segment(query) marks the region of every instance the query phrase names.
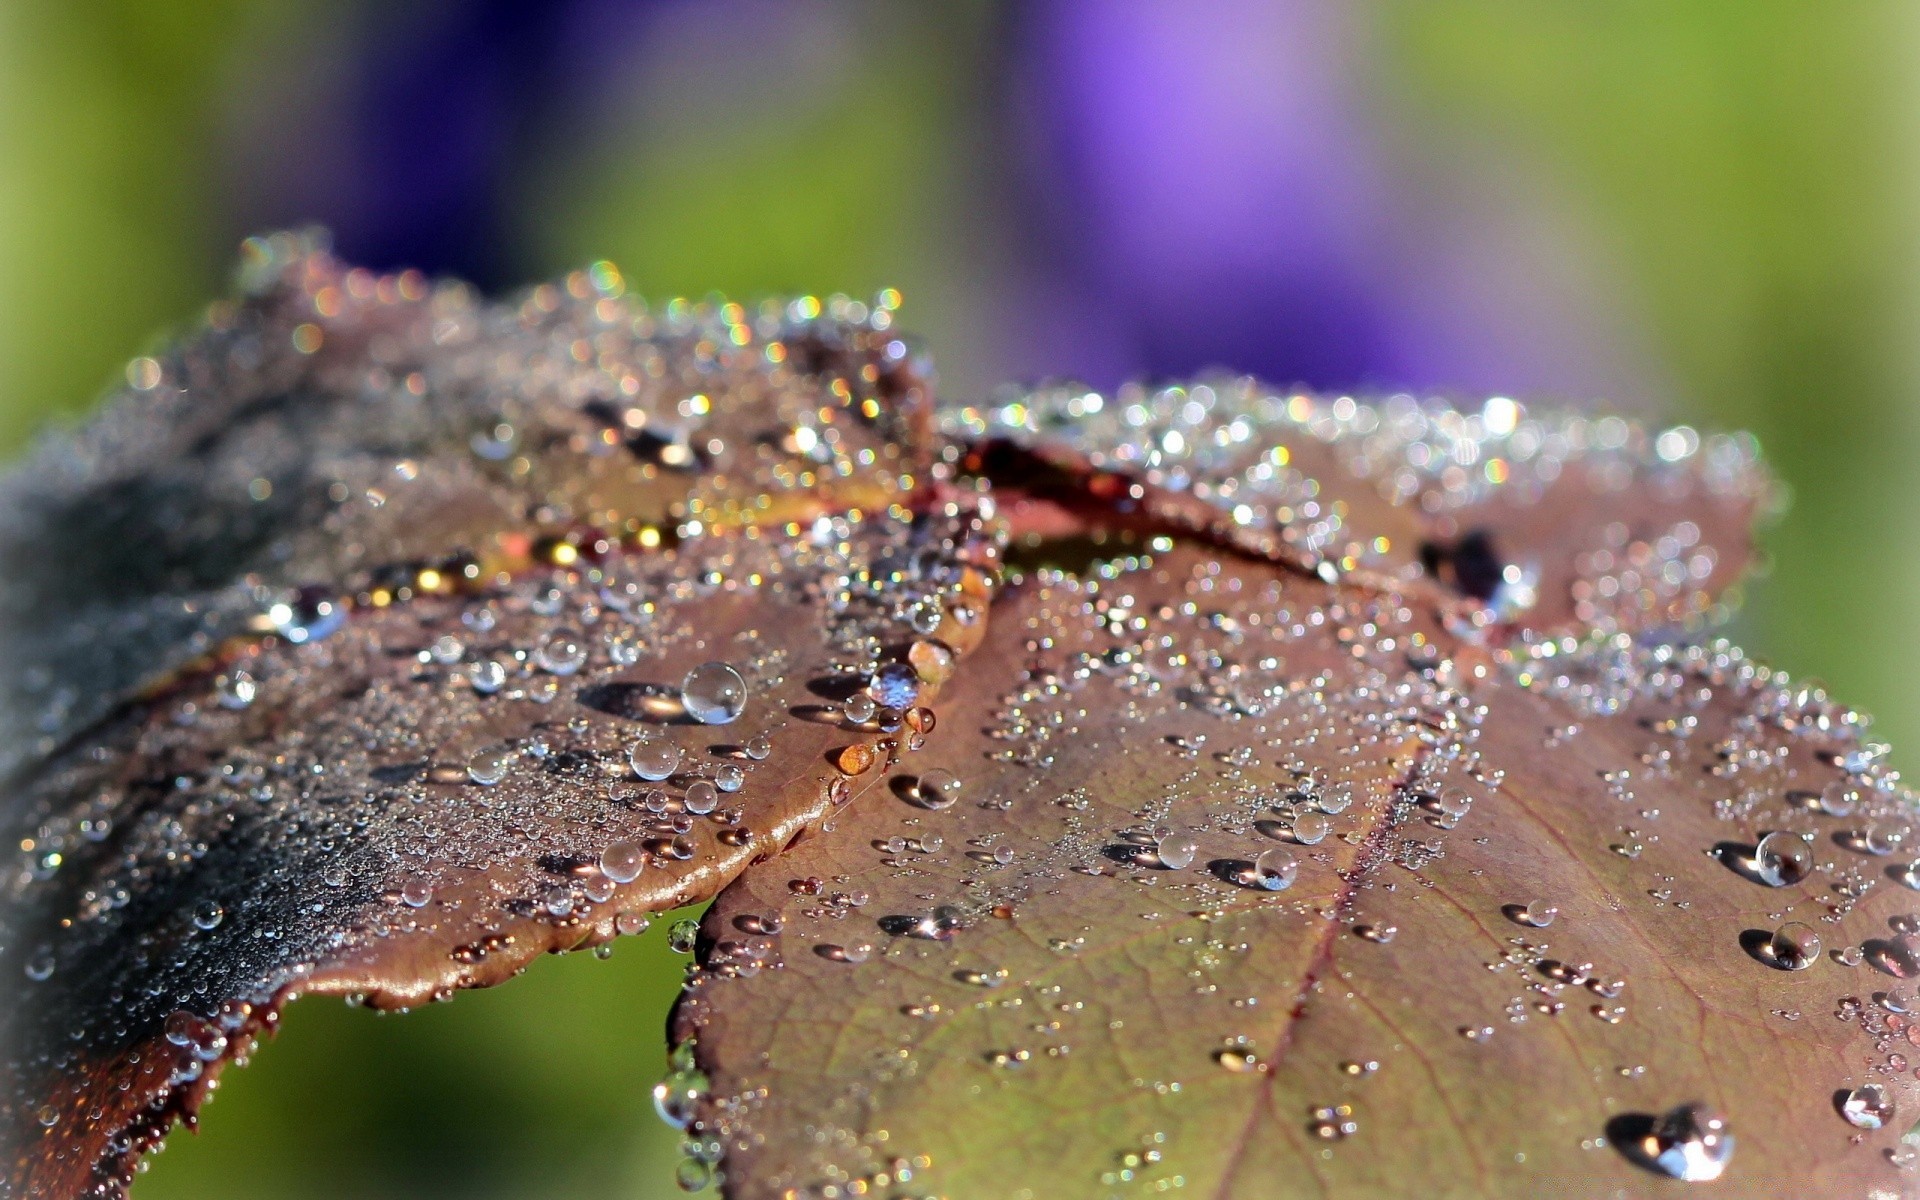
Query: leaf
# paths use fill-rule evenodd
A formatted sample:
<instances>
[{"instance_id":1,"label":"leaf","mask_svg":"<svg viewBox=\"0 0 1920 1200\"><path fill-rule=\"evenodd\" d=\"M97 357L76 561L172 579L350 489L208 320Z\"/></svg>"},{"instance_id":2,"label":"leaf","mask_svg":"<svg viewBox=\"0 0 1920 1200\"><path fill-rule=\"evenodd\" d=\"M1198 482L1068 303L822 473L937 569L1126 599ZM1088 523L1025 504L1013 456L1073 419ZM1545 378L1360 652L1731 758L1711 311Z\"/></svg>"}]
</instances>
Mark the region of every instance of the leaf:
<instances>
[{"instance_id":1,"label":"leaf","mask_svg":"<svg viewBox=\"0 0 1920 1200\"><path fill-rule=\"evenodd\" d=\"M1616 417L1535 411L1498 398L1473 411L1399 395L1371 405L1343 397L1272 393L1249 379L1224 377L1150 392L1133 386L1109 397L1068 385L1009 395L991 406L950 408L943 417L950 434L978 442L972 463L1023 494L1079 510L1100 523L1119 517L1189 532L1334 578L1355 573L1403 581L1426 574L1487 607L1482 618L1536 633L1648 627L1726 614L1722 595L1743 575L1753 555L1750 526L1779 501L1750 436L1702 436L1685 426L1652 433Z\"/></svg>"},{"instance_id":2,"label":"leaf","mask_svg":"<svg viewBox=\"0 0 1920 1200\"><path fill-rule=\"evenodd\" d=\"M619 273L606 264L531 291L519 304L484 305L464 285L348 268L305 237L251 239L238 299L216 303L195 335L128 368L129 385L91 426L50 440L0 485L0 647L18 667L16 685L0 698L0 778L50 751L133 692L245 631L291 633L355 596L410 585L417 569L492 571L526 564L530 553L567 538L580 545L747 524L776 524L860 506L875 512L911 496L930 452L931 396L918 361L891 327L892 311L840 300L762 306L670 304L658 312L623 294Z\"/></svg>"},{"instance_id":3,"label":"leaf","mask_svg":"<svg viewBox=\"0 0 1920 1200\"><path fill-rule=\"evenodd\" d=\"M1656 1195L1662 1180L1645 1141L1658 1117L1693 1101L1724 1115L1738 1146L1725 1173L1734 1194L1912 1194L1901 1134L1920 1107L1905 1051L1917 958L1911 797L1884 768L1857 715L1748 662L1732 647L1602 637L1491 656L1448 635L1425 586L1387 594L1181 546L1080 576L1033 575L996 601L985 643L943 699L941 726L883 799L839 816L836 830L740 877L704 918L701 963L675 1017L690 1069L662 1086L699 1156L722 1161L729 1195L1108 1195L1179 1189L1205 1195ZM1806 878L1770 888L1755 843L1771 831L1808 835ZM1849 1088L1883 1086L1895 1114L1883 1130L1858 1130L1837 1111ZM1798 971L1777 930L1803 922L1824 942Z\"/></svg>"},{"instance_id":4,"label":"leaf","mask_svg":"<svg viewBox=\"0 0 1920 1200\"><path fill-rule=\"evenodd\" d=\"M9 526L8 552L33 561L7 583L9 614L38 613L12 635L34 665L91 634L104 643L50 681L73 700L45 730L52 740L139 681L146 690L49 755L13 771L4 812L9 859L0 878L0 973L14 999L0 1010L0 1118L9 1195L120 1194L141 1151L197 1108L222 1064L244 1054L295 994L330 993L401 1008L508 977L542 951L576 949L645 927L644 914L706 898L753 859L771 855L869 784L859 767L916 741L939 682L979 636L995 549L976 513L956 500L909 521L885 504L914 490L911 414L881 404L885 374L855 364L883 317L862 332L773 311L754 333L738 310L669 314L656 341L651 316L583 275L514 309L479 309L459 295L350 271L289 242L273 244L273 288L254 310L212 317L213 329L159 370L208 391L187 398L154 385L77 439L51 447L6 486L36 503ZM581 442L597 404L633 372L665 372L614 418L631 435L683 420L699 460L670 478L645 445ZM852 727L825 705L885 671L915 711ZM299 309L337 306L308 368L261 349L262 330L284 332ZM725 662L746 699L734 722L699 724L692 670ZM254 472L294 498L250 526L221 488ZM528 465L499 467L465 429L505 411ZM362 392L406 365L428 377L416 402ZM184 615L204 601L214 618L193 633L139 622L159 607ZM136 524L128 554L106 554L105 531ZM696 339L738 329L739 356ZM664 745L672 778L645 783ZM354 499L377 482L394 493L378 505ZM281 589L322 586L324 607ZM51 544L64 536L84 551L62 560ZM708 411L686 416L696 382ZM181 515L206 500L207 521Z\"/></svg>"}]
</instances>

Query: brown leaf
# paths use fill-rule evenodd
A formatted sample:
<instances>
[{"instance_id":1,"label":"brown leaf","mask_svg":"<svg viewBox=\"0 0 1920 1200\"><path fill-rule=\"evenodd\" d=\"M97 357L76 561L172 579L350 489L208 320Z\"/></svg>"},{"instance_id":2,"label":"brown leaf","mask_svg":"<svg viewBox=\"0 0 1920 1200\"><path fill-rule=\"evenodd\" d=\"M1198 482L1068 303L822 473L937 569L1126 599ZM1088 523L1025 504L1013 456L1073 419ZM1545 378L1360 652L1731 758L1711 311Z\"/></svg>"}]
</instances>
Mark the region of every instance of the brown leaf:
<instances>
[{"instance_id":1,"label":"brown leaf","mask_svg":"<svg viewBox=\"0 0 1920 1200\"><path fill-rule=\"evenodd\" d=\"M931 394L889 311L841 301L762 306L672 304L657 311L624 294L618 273L605 264L530 291L518 304L485 305L463 284L348 268L307 238L281 235L249 241L241 295L212 306L201 330L162 353L129 366L129 385L89 427L51 439L0 484L0 647L17 672L0 700L0 779L84 728L133 691L248 629L304 635L357 596L411 585L420 568L491 573L569 539L588 548L691 530L802 520L854 506L877 512L914 492L930 454Z\"/></svg>"},{"instance_id":2,"label":"brown leaf","mask_svg":"<svg viewBox=\"0 0 1920 1200\"><path fill-rule=\"evenodd\" d=\"M949 433L979 443L970 464L1030 495L1110 523L1117 519L1191 532L1336 579L1430 576L1485 608L1475 618L1533 634L1664 625L1725 614L1723 598L1752 562L1752 523L1775 502L1775 490L1747 436L1702 436L1687 427L1651 432L1614 417L1531 410L1500 398L1470 410L1399 396L1366 404L1347 397L1273 393L1244 378L1223 378L1155 391L1128 387L1110 397L1068 386L1003 397L990 406L952 408L943 417ZM1060 525L1041 522L1038 532L1057 537Z\"/></svg>"},{"instance_id":3,"label":"brown leaf","mask_svg":"<svg viewBox=\"0 0 1920 1200\"><path fill-rule=\"evenodd\" d=\"M33 738L8 725L0 907L0 1138L8 1195L119 1195L144 1148L197 1107L221 1066L247 1049L294 994L333 993L400 1008L515 974L535 954L602 942L657 911L708 897L753 859L773 854L880 775L851 772L850 748L883 764L929 722L923 710L850 727L828 705L886 670L887 687L924 706L979 634L996 550L971 508L924 498L927 399L883 308L643 308L600 268L493 309L457 288L351 270L284 237L257 245L259 283L191 342L129 371L135 389L99 425L49 447L4 485L4 646L24 675L6 719L39 721ZM736 723L700 725L681 702L690 670L717 660L739 671L749 699ZM681 754L670 781L645 783L629 753L645 737Z\"/></svg>"},{"instance_id":4,"label":"brown leaf","mask_svg":"<svg viewBox=\"0 0 1920 1200\"><path fill-rule=\"evenodd\" d=\"M1731 647L1592 642L1494 660L1449 638L1420 594L1376 594L1179 547L1143 567L1015 583L996 604L985 643L945 698L940 729L882 800L838 817L836 831L743 875L704 919L702 963L675 1019L693 1062L663 1087L669 1113L691 1115L694 1142L722 1153L728 1194L745 1197L887 1191L964 1196L1187 1192L1227 1196L1601 1196L1663 1194L1653 1121L1691 1101L1724 1115L1737 1144L1720 1192L1736 1195L1914 1194L1900 1137L1920 1103L1906 1054L1920 949L1909 873L1913 803L1860 738L1860 718L1747 662ZM1882 1086L1895 1115L1875 1133L1842 1119L1847 1089ZM1806 877L1766 856L1754 844L1772 830L1807 852ZM1826 945L1792 971L1802 947L1773 936L1792 921L1811 926Z\"/></svg>"}]
</instances>

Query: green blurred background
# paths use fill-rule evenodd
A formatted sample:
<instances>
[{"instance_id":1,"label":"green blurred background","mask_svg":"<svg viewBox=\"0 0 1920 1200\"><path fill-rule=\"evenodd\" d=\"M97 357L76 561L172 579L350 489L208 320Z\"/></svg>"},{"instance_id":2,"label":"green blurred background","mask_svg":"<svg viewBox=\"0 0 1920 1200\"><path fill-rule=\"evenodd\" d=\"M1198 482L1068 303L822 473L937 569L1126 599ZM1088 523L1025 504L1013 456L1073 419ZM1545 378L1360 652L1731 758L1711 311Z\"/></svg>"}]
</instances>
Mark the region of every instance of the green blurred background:
<instances>
[{"instance_id":1,"label":"green blurred background","mask_svg":"<svg viewBox=\"0 0 1920 1200\"><path fill-rule=\"evenodd\" d=\"M1320 386L1394 385L1549 396L1758 434L1793 497L1738 632L1751 649L1874 713L1897 748L1920 744L1916 587L1920 261L1920 9L1901 3L1224 3L1203 13L1154 4L441 3L0 1L0 453L17 452L46 421L83 414L131 356L221 291L238 237L271 225L324 220L347 258L460 273L496 290L608 256L647 294L904 289L908 322L935 348L947 395L974 396L1001 379L1077 373L1097 384L1221 363ZM673 1195L674 1138L649 1112L664 1019L681 967L655 931L613 955L544 962L515 984L399 1019L303 1001L256 1064L227 1075L201 1136L178 1135L135 1189L137 1198Z\"/></svg>"}]
</instances>

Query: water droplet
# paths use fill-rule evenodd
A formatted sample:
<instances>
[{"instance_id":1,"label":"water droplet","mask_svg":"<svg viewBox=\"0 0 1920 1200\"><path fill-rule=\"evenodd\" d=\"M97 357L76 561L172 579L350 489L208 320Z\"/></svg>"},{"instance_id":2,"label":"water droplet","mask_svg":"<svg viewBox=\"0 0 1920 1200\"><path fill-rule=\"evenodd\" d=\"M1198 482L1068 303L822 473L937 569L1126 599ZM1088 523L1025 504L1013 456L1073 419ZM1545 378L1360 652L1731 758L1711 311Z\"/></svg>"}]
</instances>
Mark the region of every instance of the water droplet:
<instances>
[{"instance_id":1,"label":"water droplet","mask_svg":"<svg viewBox=\"0 0 1920 1200\"><path fill-rule=\"evenodd\" d=\"M569 676L578 671L586 662L588 651L586 641L576 630L563 627L550 634L536 650L533 657L536 665L556 676Z\"/></svg>"},{"instance_id":2,"label":"water droplet","mask_svg":"<svg viewBox=\"0 0 1920 1200\"><path fill-rule=\"evenodd\" d=\"M1519 924L1535 928L1545 928L1552 924L1559 912L1557 906L1544 900L1536 900L1524 905L1517 904L1505 906L1504 912L1512 920Z\"/></svg>"},{"instance_id":3,"label":"water droplet","mask_svg":"<svg viewBox=\"0 0 1920 1200\"><path fill-rule=\"evenodd\" d=\"M1171 833L1158 839L1156 846L1156 853L1162 865L1172 870L1181 870L1191 865L1198 851L1198 843L1193 837L1183 834Z\"/></svg>"},{"instance_id":4,"label":"water droplet","mask_svg":"<svg viewBox=\"0 0 1920 1200\"><path fill-rule=\"evenodd\" d=\"M618 884L628 883L638 877L644 868L647 857L645 849L639 842L620 840L609 844L603 851L600 858L600 869L607 878Z\"/></svg>"},{"instance_id":5,"label":"water droplet","mask_svg":"<svg viewBox=\"0 0 1920 1200\"><path fill-rule=\"evenodd\" d=\"M684 806L687 812L697 815L711 814L718 805L718 790L713 783L706 780L696 780L688 785L684 800Z\"/></svg>"},{"instance_id":6,"label":"water droplet","mask_svg":"<svg viewBox=\"0 0 1920 1200\"><path fill-rule=\"evenodd\" d=\"M1701 1103L1688 1103L1674 1107L1656 1121L1639 1148L1650 1163L1673 1178L1691 1182L1715 1180L1722 1174L1733 1152L1735 1140L1728 1131L1725 1118Z\"/></svg>"},{"instance_id":7,"label":"water droplet","mask_svg":"<svg viewBox=\"0 0 1920 1200\"><path fill-rule=\"evenodd\" d=\"M847 721L857 725L864 724L873 719L878 707L872 697L864 694L856 694L848 699L843 706L843 714Z\"/></svg>"},{"instance_id":8,"label":"water droplet","mask_svg":"<svg viewBox=\"0 0 1920 1200\"><path fill-rule=\"evenodd\" d=\"M1905 842L1907 830L1905 826L1891 822L1877 822L1870 822L1861 829L1857 836L1857 845L1862 851L1875 856L1886 856L1896 852Z\"/></svg>"},{"instance_id":9,"label":"water droplet","mask_svg":"<svg viewBox=\"0 0 1920 1200\"><path fill-rule=\"evenodd\" d=\"M1306 811L1296 815L1293 821L1292 833L1295 841L1307 845L1315 845L1324 839L1331 830L1331 823L1326 816L1316 812Z\"/></svg>"},{"instance_id":10,"label":"water droplet","mask_svg":"<svg viewBox=\"0 0 1920 1200\"><path fill-rule=\"evenodd\" d=\"M1343 812L1350 806L1352 799L1352 789L1348 783L1335 783L1325 788L1318 797L1315 803L1322 812L1336 815Z\"/></svg>"},{"instance_id":11,"label":"water droplet","mask_svg":"<svg viewBox=\"0 0 1920 1200\"><path fill-rule=\"evenodd\" d=\"M687 954L692 952L697 942L699 927L697 920L684 918L673 923L669 928L667 942L669 949L676 953Z\"/></svg>"},{"instance_id":12,"label":"water droplet","mask_svg":"<svg viewBox=\"0 0 1920 1200\"><path fill-rule=\"evenodd\" d=\"M835 760L838 767L845 775L852 776L862 774L873 766L876 756L872 747L864 743L854 743L843 748L837 755Z\"/></svg>"},{"instance_id":13,"label":"water droplet","mask_svg":"<svg viewBox=\"0 0 1920 1200\"><path fill-rule=\"evenodd\" d=\"M962 780L952 772L936 768L922 773L915 782L914 795L921 805L932 810L941 810L951 807L958 800L962 786Z\"/></svg>"},{"instance_id":14,"label":"water droplet","mask_svg":"<svg viewBox=\"0 0 1920 1200\"><path fill-rule=\"evenodd\" d=\"M1215 1052L1215 1058L1219 1065L1231 1072L1238 1073L1247 1073L1256 1070L1259 1064L1254 1052L1243 1047L1229 1047Z\"/></svg>"},{"instance_id":15,"label":"water droplet","mask_svg":"<svg viewBox=\"0 0 1920 1200\"><path fill-rule=\"evenodd\" d=\"M867 692L878 705L899 710L910 708L918 697L921 687L919 675L911 665L901 662L884 664L871 678Z\"/></svg>"},{"instance_id":16,"label":"water droplet","mask_svg":"<svg viewBox=\"0 0 1920 1200\"><path fill-rule=\"evenodd\" d=\"M491 695L501 690L507 682L507 670L499 661L490 659L471 664L468 670L468 682L475 692L484 695Z\"/></svg>"},{"instance_id":17,"label":"water droplet","mask_svg":"<svg viewBox=\"0 0 1920 1200\"><path fill-rule=\"evenodd\" d=\"M1755 849L1753 866L1754 872L1765 882L1773 887L1790 886L1803 880L1811 873L1813 866L1813 854L1806 841L1797 834L1784 831L1775 831L1761 838Z\"/></svg>"},{"instance_id":18,"label":"water droplet","mask_svg":"<svg viewBox=\"0 0 1920 1200\"><path fill-rule=\"evenodd\" d=\"M1352 1115L1354 1109L1349 1105L1342 1105L1317 1107L1312 1110L1309 1131L1315 1136L1324 1140L1341 1140L1354 1135L1358 1130L1358 1126Z\"/></svg>"},{"instance_id":19,"label":"water droplet","mask_svg":"<svg viewBox=\"0 0 1920 1200\"><path fill-rule=\"evenodd\" d=\"M220 674L215 683L215 696L219 706L233 710L244 709L253 702L257 694L258 686L253 676L243 669Z\"/></svg>"},{"instance_id":20,"label":"water droplet","mask_svg":"<svg viewBox=\"0 0 1920 1200\"><path fill-rule=\"evenodd\" d=\"M746 776L742 768L734 764L724 764L715 769L714 784L719 791L729 793L738 792L744 784Z\"/></svg>"},{"instance_id":21,"label":"water droplet","mask_svg":"<svg viewBox=\"0 0 1920 1200\"><path fill-rule=\"evenodd\" d=\"M433 887L426 879L412 878L403 882L399 892L399 899L409 908L422 908L431 901L433 894Z\"/></svg>"},{"instance_id":22,"label":"water droplet","mask_svg":"<svg viewBox=\"0 0 1920 1200\"><path fill-rule=\"evenodd\" d=\"M1822 943L1818 935L1810 926L1800 922L1788 922L1775 931L1767 945L1767 955L1774 964L1786 970L1796 971L1808 968L1818 960Z\"/></svg>"},{"instance_id":23,"label":"water droplet","mask_svg":"<svg viewBox=\"0 0 1920 1200\"><path fill-rule=\"evenodd\" d=\"M1870 1083L1849 1090L1841 1099L1840 1113L1848 1123L1858 1128L1873 1130L1882 1128L1893 1117L1894 1105L1892 1097L1882 1085Z\"/></svg>"},{"instance_id":24,"label":"water droplet","mask_svg":"<svg viewBox=\"0 0 1920 1200\"><path fill-rule=\"evenodd\" d=\"M695 720L708 725L724 725L736 720L745 710L747 701L747 685L740 672L728 663L715 661L702 664L689 671L682 682L681 697L686 710Z\"/></svg>"},{"instance_id":25,"label":"water droplet","mask_svg":"<svg viewBox=\"0 0 1920 1200\"><path fill-rule=\"evenodd\" d=\"M754 761L764 761L771 755L773 747L772 740L765 734L754 737L748 740L743 748L748 758Z\"/></svg>"},{"instance_id":26,"label":"water droplet","mask_svg":"<svg viewBox=\"0 0 1920 1200\"><path fill-rule=\"evenodd\" d=\"M637 776L643 780L658 781L667 779L678 769L682 755L680 748L663 736L643 735L628 747L629 762Z\"/></svg>"},{"instance_id":27,"label":"water droplet","mask_svg":"<svg viewBox=\"0 0 1920 1200\"><path fill-rule=\"evenodd\" d=\"M192 918L194 925L201 930L209 931L220 925L225 915L225 909L219 904L211 900L204 900L195 906Z\"/></svg>"},{"instance_id":28,"label":"water droplet","mask_svg":"<svg viewBox=\"0 0 1920 1200\"><path fill-rule=\"evenodd\" d=\"M23 966L28 979L37 982L42 982L51 977L55 970L56 962L54 951L51 946L41 945L32 952Z\"/></svg>"},{"instance_id":29,"label":"water droplet","mask_svg":"<svg viewBox=\"0 0 1920 1200\"><path fill-rule=\"evenodd\" d=\"M492 747L476 751L467 762L467 774L474 783L486 786L492 786L502 781L508 772L514 757L513 751L503 747Z\"/></svg>"},{"instance_id":30,"label":"water droplet","mask_svg":"<svg viewBox=\"0 0 1920 1200\"><path fill-rule=\"evenodd\" d=\"M1299 869L1298 859L1292 852L1284 847L1273 847L1257 856L1253 863L1251 883L1255 886L1272 891L1284 890L1292 885L1297 877Z\"/></svg>"},{"instance_id":31,"label":"water droplet","mask_svg":"<svg viewBox=\"0 0 1920 1200\"><path fill-rule=\"evenodd\" d=\"M1849 780L1835 780L1827 785L1820 794L1819 803L1821 811L1830 816L1843 817L1853 814L1861 798L1858 791Z\"/></svg>"}]
</instances>

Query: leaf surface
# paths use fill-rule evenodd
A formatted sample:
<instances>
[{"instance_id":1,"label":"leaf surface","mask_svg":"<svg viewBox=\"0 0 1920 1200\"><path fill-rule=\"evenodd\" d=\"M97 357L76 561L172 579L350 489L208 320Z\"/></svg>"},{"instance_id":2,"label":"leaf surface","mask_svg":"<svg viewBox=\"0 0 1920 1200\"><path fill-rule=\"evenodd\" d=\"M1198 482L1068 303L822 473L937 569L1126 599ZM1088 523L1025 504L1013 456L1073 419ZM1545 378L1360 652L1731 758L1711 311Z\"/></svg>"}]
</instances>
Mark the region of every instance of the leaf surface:
<instances>
[{"instance_id":1,"label":"leaf surface","mask_svg":"<svg viewBox=\"0 0 1920 1200\"><path fill-rule=\"evenodd\" d=\"M707 913L702 963L675 1020L699 1071L667 1084L695 1090L693 1144L721 1153L730 1195L1125 1195L1169 1189L1219 1196L1655 1196L1676 1185L1648 1162L1651 1121L1689 1101L1724 1114L1737 1141L1719 1195L1911 1194L1900 1137L1920 1106L1907 1058L1917 900L1908 885L1913 801L1879 766L1855 715L1752 665L1729 647L1604 640L1494 656L1450 640L1421 588L1386 596L1178 547L1119 573L1028 580L1004 594L926 752L895 776L890 796L839 818L837 831L742 876ZM1759 880L1754 843L1774 830L1807 835L1807 876L1777 889ZM1842 1120L1845 1091L1880 1084L1896 1114L1876 1132ZM1770 935L1802 921L1824 942L1803 970L1785 970ZM1299 864L1290 887L1266 891L1251 866L1278 847ZM960 780L957 804L928 812L915 782L941 770ZM1819 809L1820 795L1853 798L1844 818Z\"/></svg>"}]
</instances>

